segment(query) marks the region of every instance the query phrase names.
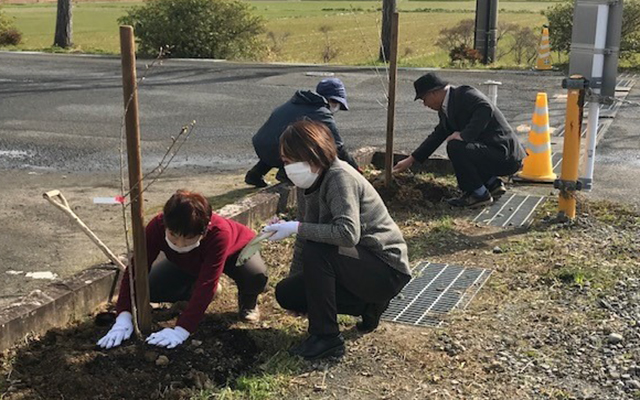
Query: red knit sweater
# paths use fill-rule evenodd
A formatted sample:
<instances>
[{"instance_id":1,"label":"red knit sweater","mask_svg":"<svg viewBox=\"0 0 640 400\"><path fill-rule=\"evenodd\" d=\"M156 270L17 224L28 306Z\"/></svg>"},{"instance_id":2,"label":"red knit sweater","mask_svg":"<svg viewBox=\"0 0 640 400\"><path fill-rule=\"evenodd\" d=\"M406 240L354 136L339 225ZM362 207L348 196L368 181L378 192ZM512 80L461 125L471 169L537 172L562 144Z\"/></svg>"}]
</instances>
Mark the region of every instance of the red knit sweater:
<instances>
[{"instance_id":1,"label":"red knit sweater","mask_svg":"<svg viewBox=\"0 0 640 400\"><path fill-rule=\"evenodd\" d=\"M199 247L187 253L180 254L170 249L165 240L165 229L162 212L147 224L146 233L148 265L149 269L161 250L165 254L168 260L174 263L183 271L196 279L192 295L186 308L177 320L177 325L193 333L201 320L207 308L214 296L218 281L224 269L225 264L228 258L239 253L246 244L252 240L255 235L252 230L241 224L214 214ZM117 313L124 311L131 311L129 274L127 270L122 278L116 309Z\"/></svg>"}]
</instances>

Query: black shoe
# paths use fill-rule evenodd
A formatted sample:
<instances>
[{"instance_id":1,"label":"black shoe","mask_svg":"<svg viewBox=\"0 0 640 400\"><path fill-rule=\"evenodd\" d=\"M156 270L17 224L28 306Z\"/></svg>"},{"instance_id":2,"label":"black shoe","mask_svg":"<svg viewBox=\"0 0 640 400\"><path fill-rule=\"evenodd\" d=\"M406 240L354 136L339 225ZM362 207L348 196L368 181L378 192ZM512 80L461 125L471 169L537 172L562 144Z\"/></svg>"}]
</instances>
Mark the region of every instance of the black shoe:
<instances>
[{"instance_id":1,"label":"black shoe","mask_svg":"<svg viewBox=\"0 0 640 400\"><path fill-rule=\"evenodd\" d=\"M485 185L487 189L490 193L493 198L496 199L500 197L505 194L506 194L507 190L502 180L498 178L494 181L494 183L490 185Z\"/></svg>"},{"instance_id":2,"label":"black shoe","mask_svg":"<svg viewBox=\"0 0 640 400\"><path fill-rule=\"evenodd\" d=\"M356 326L357 330L363 333L369 333L374 331L378 327L380 320L381 316L388 307L390 302L389 301L382 303L371 303L366 305L364 311L362 315L362 321L357 323Z\"/></svg>"},{"instance_id":3,"label":"black shoe","mask_svg":"<svg viewBox=\"0 0 640 400\"><path fill-rule=\"evenodd\" d=\"M280 168L276 174L276 178L279 182L284 183L293 184L289 178L288 178L284 169L284 167Z\"/></svg>"},{"instance_id":4,"label":"black shoe","mask_svg":"<svg viewBox=\"0 0 640 400\"><path fill-rule=\"evenodd\" d=\"M345 351L344 340L341 334L336 335L338 336L328 336L311 335L304 341L300 344L293 347L289 350L289 354L293 356L299 356L308 360L312 360L329 357L340 357L344 355Z\"/></svg>"},{"instance_id":5,"label":"black shoe","mask_svg":"<svg viewBox=\"0 0 640 400\"><path fill-rule=\"evenodd\" d=\"M471 192L465 194L458 198L448 199L447 202L450 205L456 207L477 208L489 205L493 203L493 198L491 194L487 191L485 195L479 197L475 195Z\"/></svg>"},{"instance_id":6,"label":"black shoe","mask_svg":"<svg viewBox=\"0 0 640 400\"><path fill-rule=\"evenodd\" d=\"M249 185L255 186L260 188L267 187L268 183L262 178L264 177L257 174L252 170L249 170L245 176L245 183Z\"/></svg>"}]
</instances>

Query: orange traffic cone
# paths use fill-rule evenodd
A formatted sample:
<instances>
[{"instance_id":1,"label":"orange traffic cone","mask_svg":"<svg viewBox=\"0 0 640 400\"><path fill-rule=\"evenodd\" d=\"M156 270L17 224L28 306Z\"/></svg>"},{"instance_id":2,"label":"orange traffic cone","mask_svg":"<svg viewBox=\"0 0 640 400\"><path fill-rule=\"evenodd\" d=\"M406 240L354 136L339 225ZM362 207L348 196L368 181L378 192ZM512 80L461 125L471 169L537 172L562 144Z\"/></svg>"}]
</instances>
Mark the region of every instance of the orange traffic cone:
<instances>
[{"instance_id":1,"label":"orange traffic cone","mask_svg":"<svg viewBox=\"0 0 640 400\"><path fill-rule=\"evenodd\" d=\"M550 54L551 48L550 50L549 32L548 28L545 26L542 31L542 35L539 47L538 48L538 54L535 69L538 70L549 70L553 69L551 62Z\"/></svg>"},{"instance_id":2,"label":"orange traffic cone","mask_svg":"<svg viewBox=\"0 0 640 400\"><path fill-rule=\"evenodd\" d=\"M523 162L523 168L521 172L516 175L516 179L522 181L528 181L544 183L553 183L557 176L553 171L551 153L548 106L546 93L537 93L535 110L532 119L532 125L530 129L526 146L528 155Z\"/></svg>"}]
</instances>

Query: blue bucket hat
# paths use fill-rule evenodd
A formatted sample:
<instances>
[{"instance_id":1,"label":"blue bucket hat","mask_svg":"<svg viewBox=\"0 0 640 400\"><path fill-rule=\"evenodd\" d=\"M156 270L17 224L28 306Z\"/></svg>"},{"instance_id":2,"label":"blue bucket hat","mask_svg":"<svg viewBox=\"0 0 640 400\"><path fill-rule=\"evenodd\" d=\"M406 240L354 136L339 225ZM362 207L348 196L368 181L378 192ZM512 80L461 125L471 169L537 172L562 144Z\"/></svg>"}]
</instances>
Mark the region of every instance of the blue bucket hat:
<instances>
[{"instance_id":1,"label":"blue bucket hat","mask_svg":"<svg viewBox=\"0 0 640 400\"><path fill-rule=\"evenodd\" d=\"M340 103L342 110L349 110L346 95L346 91L345 87L343 83L340 79L336 78L328 78L320 81L316 88L316 92L322 96L329 100L330 99Z\"/></svg>"}]
</instances>

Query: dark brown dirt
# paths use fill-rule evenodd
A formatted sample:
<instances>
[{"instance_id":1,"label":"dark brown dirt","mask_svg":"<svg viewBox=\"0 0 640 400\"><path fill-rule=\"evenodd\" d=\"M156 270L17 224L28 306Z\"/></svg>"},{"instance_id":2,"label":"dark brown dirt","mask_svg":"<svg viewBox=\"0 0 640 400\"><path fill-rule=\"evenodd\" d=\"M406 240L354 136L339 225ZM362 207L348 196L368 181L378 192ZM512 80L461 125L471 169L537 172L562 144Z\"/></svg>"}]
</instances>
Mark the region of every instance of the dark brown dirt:
<instances>
[{"instance_id":1,"label":"dark brown dirt","mask_svg":"<svg viewBox=\"0 0 640 400\"><path fill-rule=\"evenodd\" d=\"M64 330L51 330L41 339L17 351L9 379L15 389L2 398L13 399L40 398L45 399L158 399L185 398L186 390L211 388L215 386L224 386L241 374L252 369L259 353L254 339L255 330L229 328L229 322L234 318L229 315L208 315L194 336L190 337L184 346L169 350L146 344L139 340L126 341L123 346L108 351L97 348L94 344L110 327L97 327L90 321ZM170 362L164 366L155 365L159 356L166 356ZM262 334L270 334L270 329L256 329ZM165 319L163 315L155 315L156 319Z\"/></svg>"},{"instance_id":2,"label":"dark brown dirt","mask_svg":"<svg viewBox=\"0 0 640 400\"><path fill-rule=\"evenodd\" d=\"M447 206L445 200L460 195L459 190L454 186L436 178L427 175L402 174L398 175L394 175L392 184L386 187L383 174L376 177L370 177L373 185L380 195L389 209L403 209L419 207L430 207Z\"/></svg>"}]
</instances>

